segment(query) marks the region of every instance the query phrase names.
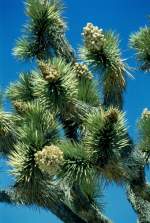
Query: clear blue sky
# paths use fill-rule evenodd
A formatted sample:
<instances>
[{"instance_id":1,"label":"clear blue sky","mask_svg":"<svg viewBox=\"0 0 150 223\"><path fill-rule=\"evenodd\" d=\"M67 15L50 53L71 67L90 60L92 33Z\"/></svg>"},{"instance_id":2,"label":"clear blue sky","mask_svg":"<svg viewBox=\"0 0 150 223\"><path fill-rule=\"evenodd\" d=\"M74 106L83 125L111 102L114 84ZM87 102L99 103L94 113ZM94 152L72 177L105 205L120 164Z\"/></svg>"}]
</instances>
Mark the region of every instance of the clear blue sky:
<instances>
[{"instance_id":1,"label":"clear blue sky","mask_svg":"<svg viewBox=\"0 0 150 223\"><path fill-rule=\"evenodd\" d=\"M97 25L102 27L104 29L112 29L120 34L121 42L121 47L123 52L123 56L128 59L130 65L135 66L135 62L133 56L133 52L128 47L128 38L131 32L138 30L139 26L144 26L147 22L147 16L150 10L150 1L146 0L69 0L65 0L66 10L64 14L69 24L69 29L67 35L70 41L75 48L81 44L81 35L82 27L88 22L92 22ZM31 67L27 64L22 64L16 61L14 57L11 54L11 50L15 44L15 39L20 35L21 27L24 23L26 19L24 13L23 0L0 0L0 27L1 25L0 34L0 84L3 89L7 87L9 82L17 79L19 72ZM125 97L125 109L128 120L129 130L134 139L137 139L136 124L137 120L144 107L150 107L150 100L149 102L150 94L149 88L150 82L150 74L144 74L140 72L134 72L135 80L128 79L128 84ZM136 222L136 216L127 201L124 190L116 185L112 185L106 188L104 200L105 204L105 213L116 223L131 223ZM7 223L59 223L60 221L54 216L52 214L42 210L38 211L34 209L24 208L18 208L6 205L0 204L0 223ZM9 177L4 174L0 174L0 185L6 186Z\"/></svg>"}]
</instances>

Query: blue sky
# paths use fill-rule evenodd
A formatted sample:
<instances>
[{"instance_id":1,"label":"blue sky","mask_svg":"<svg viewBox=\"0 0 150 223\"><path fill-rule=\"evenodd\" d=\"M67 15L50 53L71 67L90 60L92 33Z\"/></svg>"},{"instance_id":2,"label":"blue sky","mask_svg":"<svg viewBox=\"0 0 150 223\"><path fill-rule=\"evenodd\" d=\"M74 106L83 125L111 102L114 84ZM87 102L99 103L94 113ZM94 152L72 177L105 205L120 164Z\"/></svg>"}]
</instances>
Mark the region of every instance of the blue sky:
<instances>
[{"instance_id":1,"label":"blue sky","mask_svg":"<svg viewBox=\"0 0 150 223\"><path fill-rule=\"evenodd\" d=\"M66 10L64 15L68 22L69 28L67 35L74 48L77 48L81 43L81 34L83 26L88 22L92 22L106 30L110 29L114 30L120 34L122 53L123 51L123 57L128 59L130 66L135 66L136 64L134 58L133 51L128 48L128 38L131 33L138 30L138 28L148 23L147 15L149 14L150 6L150 2L147 0L71 0L65 0ZM0 0L0 27L1 25L0 34L0 84L3 89L7 87L10 81L13 81L17 79L19 72L23 71L31 67L27 64L23 64L17 61L11 54L11 50L15 45L15 39L20 36L22 26L26 20L24 13L23 0ZM150 75L138 71L133 71L135 78L134 80L128 78L128 83L125 98L125 105L124 107L128 121L129 130L134 139L137 140L136 122L144 107L150 107L150 100L149 102L150 94L149 90L150 80ZM105 213L116 223L131 223L136 222L136 218L135 214L127 201L124 189L115 185L110 185L105 190L105 195L104 199L105 205ZM0 204L0 223L26 223L36 222L35 223L57 223L61 222L57 218L47 211L24 208L18 208L7 205ZM0 181L0 185L6 186L9 177L1 173Z\"/></svg>"}]
</instances>

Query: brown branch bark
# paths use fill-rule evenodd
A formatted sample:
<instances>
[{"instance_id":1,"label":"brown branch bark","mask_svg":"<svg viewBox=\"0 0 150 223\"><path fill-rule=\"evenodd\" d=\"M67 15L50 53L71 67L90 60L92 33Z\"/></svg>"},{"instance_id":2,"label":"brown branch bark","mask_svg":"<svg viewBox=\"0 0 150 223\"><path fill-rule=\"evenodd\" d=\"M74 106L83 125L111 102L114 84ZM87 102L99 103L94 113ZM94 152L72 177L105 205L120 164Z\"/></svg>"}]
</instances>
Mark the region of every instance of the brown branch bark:
<instances>
[{"instance_id":1,"label":"brown branch bark","mask_svg":"<svg viewBox=\"0 0 150 223\"><path fill-rule=\"evenodd\" d=\"M80 216L87 222L90 223L111 223L111 221L103 215L100 211L96 206L95 204L90 202L88 198L83 194L78 186L74 186L72 192L71 191L72 199L72 204L76 212Z\"/></svg>"},{"instance_id":2,"label":"brown branch bark","mask_svg":"<svg viewBox=\"0 0 150 223\"><path fill-rule=\"evenodd\" d=\"M60 195L60 191L51 191L53 197L46 202L42 202L42 200L38 201L37 200L33 203L31 203L20 196L14 191L6 191L2 190L1 192L0 190L0 202L17 205L25 205L29 206L35 204L40 207L47 209L57 216L61 220L66 223L111 223L111 221L106 218L98 209L95 205L91 204L89 200L78 190L78 191L74 190L73 199L74 210L73 210L66 205L62 200Z\"/></svg>"},{"instance_id":3,"label":"brown branch bark","mask_svg":"<svg viewBox=\"0 0 150 223\"><path fill-rule=\"evenodd\" d=\"M47 207L46 208L48 209L59 218L64 222L67 223L87 223L79 217L74 213L73 214L72 210L67 207L63 202L58 199L58 200L54 202L55 201L49 201L49 203L47 203ZM0 191L0 202L7 203L7 204L20 205L33 205L31 204L30 204L21 198L13 191L6 191L2 190L4 191ZM43 207L43 204L41 203L37 204L42 207ZM44 206L45 208L45 205Z\"/></svg>"},{"instance_id":4,"label":"brown branch bark","mask_svg":"<svg viewBox=\"0 0 150 223\"><path fill-rule=\"evenodd\" d=\"M137 151L132 154L131 153L131 157L133 164L130 163L131 167L131 173L133 170L134 175L132 175L131 179L128 181L127 186L127 195L128 199L136 213L137 213L138 219L138 223L150 223L150 190L149 186L146 182L145 175L144 166L145 166L143 157L139 150Z\"/></svg>"}]
</instances>

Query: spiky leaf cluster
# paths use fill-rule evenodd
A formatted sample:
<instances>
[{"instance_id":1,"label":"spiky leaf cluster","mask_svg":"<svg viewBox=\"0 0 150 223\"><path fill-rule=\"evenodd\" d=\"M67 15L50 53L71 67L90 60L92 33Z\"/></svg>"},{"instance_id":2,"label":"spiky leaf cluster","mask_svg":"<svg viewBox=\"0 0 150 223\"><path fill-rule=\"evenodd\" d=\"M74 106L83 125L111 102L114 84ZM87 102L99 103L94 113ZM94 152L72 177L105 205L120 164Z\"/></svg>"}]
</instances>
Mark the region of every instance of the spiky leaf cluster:
<instances>
[{"instance_id":1,"label":"spiky leaf cluster","mask_svg":"<svg viewBox=\"0 0 150 223\"><path fill-rule=\"evenodd\" d=\"M27 108L22 119L22 123L18 130L20 137L21 140L24 140L28 143L32 145L35 145L35 147L39 146L41 147L44 145L51 143L51 141L55 141L58 137L59 131L59 127L56 120L55 114L50 112L51 111L47 110L45 106L41 105L39 101L34 101L34 102L26 104L26 108Z\"/></svg>"},{"instance_id":2,"label":"spiky leaf cluster","mask_svg":"<svg viewBox=\"0 0 150 223\"><path fill-rule=\"evenodd\" d=\"M78 89L79 87L78 94L78 100L80 100L82 102L87 104L88 105L95 106L93 107L99 106L100 102L99 92L100 93L98 90L98 84L96 80L91 80L85 77L82 77L79 82Z\"/></svg>"},{"instance_id":3,"label":"spiky leaf cluster","mask_svg":"<svg viewBox=\"0 0 150 223\"><path fill-rule=\"evenodd\" d=\"M26 0L26 13L29 18L29 21L24 28L24 33L22 37L18 40L15 48L14 49L14 55L21 59L36 58L40 59L43 58L43 59L56 53L56 55L61 56L71 57L71 50L65 38L64 32L65 30L65 24L61 16L62 6L58 0L54 1L45 0L47 1L37 0Z\"/></svg>"},{"instance_id":4,"label":"spiky leaf cluster","mask_svg":"<svg viewBox=\"0 0 150 223\"><path fill-rule=\"evenodd\" d=\"M144 109L144 110L138 124L140 137L140 141L139 144L140 142L139 146L141 150L149 155L150 153L150 111L148 109Z\"/></svg>"},{"instance_id":5,"label":"spiky leaf cluster","mask_svg":"<svg viewBox=\"0 0 150 223\"><path fill-rule=\"evenodd\" d=\"M150 70L150 37L149 39L150 33L150 28L146 26L144 28L140 28L140 30L132 34L130 38L130 46L135 49L136 53L136 56L139 63L141 69L147 72L149 72Z\"/></svg>"},{"instance_id":6,"label":"spiky leaf cluster","mask_svg":"<svg viewBox=\"0 0 150 223\"><path fill-rule=\"evenodd\" d=\"M41 74L42 75L34 75L34 82L33 80L34 86L34 94L35 96L40 98L42 103L51 109L62 111L68 106L70 106L69 109L71 109L71 103L72 105L75 101L77 97L77 80L74 72L70 64L66 64L63 60L58 58L54 58L51 62L50 59L47 63L43 64L45 66L43 67L42 68L40 64ZM47 76L49 77L48 80L45 80L45 71L46 69L48 73Z\"/></svg>"},{"instance_id":7,"label":"spiky leaf cluster","mask_svg":"<svg viewBox=\"0 0 150 223\"><path fill-rule=\"evenodd\" d=\"M16 181L13 189L19 198L27 204L35 204L50 209L59 216L63 216L67 219L65 211L86 222L109 222L97 209L96 203L97 191L101 177L111 181L120 182L125 181L134 185L141 179L136 179L139 174L144 183L143 164L143 157L131 154L131 148L129 144L129 138L125 124L124 115L118 108L122 109L123 99L123 93L126 87L125 74L127 71L126 65L122 59L119 47L119 38L114 32L106 32L91 23L87 24L83 31L83 42L84 46L81 50L81 56L82 62L78 63L73 51L65 37L66 26L61 16L62 9L62 5L59 0L26 0L25 4L26 8L26 14L29 18L24 30L23 36L18 40L13 54L20 59L35 59L34 64L37 65L37 70L29 73L22 73L19 78L19 81L11 85L8 90L7 94L17 112L14 114L18 119L14 121L14 116L7 114L0 110L0 152L5 148L5 154L9 145L13 146L8 156L8 162L11 168L11 172L14 176ZM147 110L141 119L140 128L142 139L141 147L143 151L149 153L149 113ZM100 104L99 95L99 90L103 92L103 105ZM96 74L100 74L101 87L97 88L98 79ZM147 199L147 193L140 193ZM14 142L10 141L13 132ZM147 63L143 69L149 69ZM144 189L148 191L149 196L149 186ZM56 193L51 198L52 192ZM57 122L62 124L58 126Z\"/></svg>"},{"instance_id":8,"label":"spiky leaf cluster","mask_svg":"<svg viewBox=\"0 0 150 223\"><path fill-rule=\"evenodd\" d=\"M38 199L40 195L40 191L42 190L43 185L45 185L46 179L43 178L43 174L39 168L36 164L35 159L35 154L42 149L45 145L49 145L57 140L58 136L58 128L53 115L37 102L33 102L35 103L29 105L28 110L22 119L22 124L17 128L18 138L19 138L15 146L15 150L10 153L9 158L9 164L12 168L12 172L16 179L16 186L17 190L22 191L28 195L32 197L32 199L37 198Z\"/></svg>"},{"instance_id":9,"label":"spiky leaf cluster","mask_svg":"<svg viewBox=\"0 0 150 223\"><path fill-rule=\"evenodd\" d=\"M19 142L15 147L15 149L11 154L9 158L9 165L10 165L12 169L11 172L15 177L16 182L15 186L18 192L21 193L21 191L27 194L33 198L30 199L32 199L40 193L40 187L38 186L41 181L42 181L43 177L41 172L36 166L35 160L34 159L34 155L36 151L36 148L33 148L30 146L21 142Z\"/></svg>"},{"instance_id":10,"label":"spiky leaf cluster","mask_svg":"<svg viewBox=\"0 0 150 223\"><path fill-rule=\"evenodd\" d=\"M82 144L78 144L74 142L68 141L64 142L62 142L59 146L63 152L64 156L64 163L61 169L60 175L63 181L64 179L70 186L74 184L81 185L83 182L89 184L93 176L94 178L94 171L87 152Z\"/></svg>"},{"instance_id":11,"label":"spiky leaf cluster","mask_svg":"<svg viewBox=\"0 0 150 223\"><path fill-rule=\"evenodd\" d=\"M125 73L127 70L126 66L123 61L121 57L121 55L119 47L119 41L118 36L114 33L110 31L111 32L105 32L101 31L103 34L103 38L105 41L98 40L98 44L101 46L92 49L88 46L92 43L91 39L87 38L86 39L86 35L84 35L85 40L84 43L84 47L80 50L81 58L83 58L90 65L94 67L99 71L101 70L101 78L103 86L104 102L105 106L111 105L118 106L122 107L122 95L125 89ZM98 32L98 28L92 25L89 25L93 27L89 27L87 28L92 31L90 31L92 36L94 35L94 31L92 30L96 29L97 31L95 32ZM86 31L87 27L84 28ZM98 45L94 43L94 45L96 45L97 46ZM99 37L95 37L93 38L97 38Z\"/></svg>"},{"instance_id":12,"label":"spiky leaf cluster","mask_svg":"<svg viewBox=\"0 0 150 223\"><path fill-rule=\"evenodd\" d=\"M2 153L6 155L6 154L10 152L11 148L12 150L14 145L17 135L16 137L15 123L17 119L18 118L15 118L12 114L3 112L4 111L0 111L0 153Z\"/></svg>"},{"instance_id":13,"label":"spiky leaf cluster","mask_svg":"<svg viewBox=\"0 0 150 223\"><path fill-rule=\"evenodd\" d=\"M113 179L117 180L121 177L122 177L120 162L120 152L128 146L129 142L128 143L127 133L126 126L125 128L124 114L117 109L113 108L110 108L106 111L100 108L99 110L94 110L96 111L91 114L89 114L86 121L85 120L85 125L87 133L85 136L85 145L86 145L90 155L100 171L106 177L111 180Z\"/></svg>"},{"instance_id":14,"label":"spiky leaf cluster","mask_svg":"<svg viewBox=\"0 0 150 223\"><path fill-rule=\"evenodd\" d=\"M102 204L100 199L98 203L98 197L101 197L100 186L100 179L96 169L95 170L94 165L90 159L87 149L84 144L80 143L76 143L72 141L62 141L59 145L59 146L63 152L63 158L64 156L63 164L60 169L59 172L60 181L62 185L67 185L68 189L72 187L72 192L73 199L69 200L69 205L77 210L78 210L78 204L74 203L77 202L74 200L78 193L81 193L81 197L80 197L82 200L82 196L86 196L86 199L90 199L88 200L95 205L96 203L102 210Z\"/></svg>"},{"instance_id":15,"label":"spiky leaf cluster","mask_svg":"<svg viewBox=\"0 0 150 223\"><path fill-rule=\"evenodd\" d=\"M32 74L30 73L21 73L19 77L19 80L15 83L11 83L7 91L7 95L8 97L14 104L18 102L26 102L31 101L35 98L33 97L32 80Z\"/></svg>"},{"instance_id":16,"label":"spiky leaf cluster","mask_svg":"<svg viewBox=\"0 0 150 223\"><path fill-rule=\"evenodd\" d=\"M0 89L0 154L3 155L7 155L13 147L16 139L16 126L15 124L18 118L13 115L13 114L6 112L3 111L3 103L4 95Z\"/></svg>"}]
</instances>

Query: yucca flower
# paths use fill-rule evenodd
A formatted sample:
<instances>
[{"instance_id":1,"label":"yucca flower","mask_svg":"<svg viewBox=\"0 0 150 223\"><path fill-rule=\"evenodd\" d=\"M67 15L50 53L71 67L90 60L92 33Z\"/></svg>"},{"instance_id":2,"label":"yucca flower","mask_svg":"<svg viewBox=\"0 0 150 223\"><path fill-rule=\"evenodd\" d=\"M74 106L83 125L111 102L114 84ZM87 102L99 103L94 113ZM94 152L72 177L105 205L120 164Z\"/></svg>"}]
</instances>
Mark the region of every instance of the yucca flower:
<instances>
[{"instance_id":1,"label":"yucca flower","mask_svg":"<svg viewBox=\"0 0 150 223\"><path fill-rule=\"evenodd\" d=\"M92 74L89 70L86 64L75 63L73 67L74 70L77 75L77 77L81 78L84 77L89 78L87 79L92 79Z\"/></svg>"},{"instance_id":2,"label":"yucca flower","mask_svg":"<svg viewBox=\"0 0 150 223\"><path fill-rule=\"evenodd\" d=\"M83 37L83 46L80 50L80 55L83 60L91 67L99 73L99 79L102 84L101 88L104 96L103 99L103 104L108 107L111 106L116 106L122 109L123 99L123 93L126 87L126 82L125 75L126 73L132 76L128 71L128 67L122 58L119 46L119 39L117 35L112 31L106 32L89 22L85 28L84 26Z\"/></svg>"},{"instance_id":3,"label":"yucca flower","mask_svg":"<svg viewBox=\"0 0 150 223\"><path fill-rule=\"evenodd\" d=\"M17 101L17 100L13 102L13 105L18 113L21 114L27 111L28 110L28 106L27 103L26 103L22 101Z\"/></svg>"},{"instance_id":4,"label":"yucca flower","mask_svg":"<svg viewBox=\"0 0 150 223\"><path fill-rule=\"evenodd\" d=\"M96 25L95 27L92 23L87 23L87 25L83 28L83 32L82 35L84 36L84 40L85 46L88 50L95 51L100 50L103 44L104 44L105 38L103 33L103 29L99 29Z\"/></svg>"},{"instance_id":5,"label":"yucca flower","mask_svg":"<svg viewBox=\"0 0 150 223\"><path fill-rule=\"evenodd\" d=\"M42 150L37 152L35 155L35 161L37 165L38 165L41 170L41 171L49 173L51 175L55 175L60 167L63 161L63 151L60 150L60 148L54 145L50 145L52 146L45 146Z\"/></svg>"},{"instance_id":6,"label":"yucca flower","mask_svg":"<svg viewBox=\"0 0 150 223\"><path fill-rule=\"evenodd\" d=\"M59 76L59 74L56 68L53 66L52 65L50 66L43 61L40 61L39 63L39 67L45 80L49 82L51 82L57 80L58 80Z\"/></svg>"}]
</instances>

